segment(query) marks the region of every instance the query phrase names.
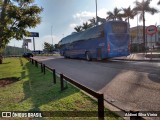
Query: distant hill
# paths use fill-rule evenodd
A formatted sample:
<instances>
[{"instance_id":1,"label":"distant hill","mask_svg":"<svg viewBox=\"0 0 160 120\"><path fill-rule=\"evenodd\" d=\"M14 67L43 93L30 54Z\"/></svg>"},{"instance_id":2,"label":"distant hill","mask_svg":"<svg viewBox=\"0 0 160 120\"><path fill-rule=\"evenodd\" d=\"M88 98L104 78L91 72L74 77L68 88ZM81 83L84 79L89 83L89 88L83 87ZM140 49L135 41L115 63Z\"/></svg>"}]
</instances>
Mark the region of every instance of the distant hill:
<instances>
[{"instance_id":1,"label":"distant hill","mask_svg":"<svg viewBox=\"0 0 160 120\"><path fill-rule=\"evenodd\" d=\"M6 46L5 50L3 52L3 56L16 55L22 55L25 51L25 48L22 48L10 46ZM26 50L26 51L30 51L31 50Z\"/></svg>"}]
</instances>

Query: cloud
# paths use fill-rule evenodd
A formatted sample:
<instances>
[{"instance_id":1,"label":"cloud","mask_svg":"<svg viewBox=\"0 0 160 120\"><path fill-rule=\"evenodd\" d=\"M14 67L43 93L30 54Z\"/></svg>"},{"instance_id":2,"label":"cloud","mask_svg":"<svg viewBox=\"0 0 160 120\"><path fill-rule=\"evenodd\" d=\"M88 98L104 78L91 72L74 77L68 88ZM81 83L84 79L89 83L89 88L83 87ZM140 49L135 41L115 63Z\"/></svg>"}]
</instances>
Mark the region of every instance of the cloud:
<instances>
[{"instance_id":1,"label":"cloud","mask_svg":"<svg viewBox=\"0 0 160 120\"><path fill-rule=\"evenodd\" d=\"M73 15L73 19L74 17L75 22L70 24L69 27L72 28L73 28L78 25L81 25L85 22L94 17L96 17L96 12L87 11L83 11L78 13L77 13ZM99 9L97 12L97 15L102 18L106 18L107 14L106 16L107 9L105 8L101 8L103 9Z\"/></svg>"},{"instance_id":2,"label":"cloud","mask_svg":"<svg viewBox=\"0 0 160 120\"><path fill-rule=\"evenodd\" d=\"M77 26L79 24L72 23L68 26L71 28L73 28Z\"/></svg>"},{"instance_id":3,"label":"cloud","mask_svg":"<svg viewBox=\"0 0 160 120\"><path fill-rule=\"evenodd\" d=\"M77 13L74 15L73 14L73 18L77 19L78 17L78 19L82 18L91 17L95 16L95 13L94 12L84 11L83 12Z\"/></svg>"},{"instance_id":4,"label":"cloud","mask_svg":"<svg viewBox=\"0 0 160 120\"><path fill-rule=\"evenodd\" d=\"M137 0L123 0L123 2L121 0L113 0L113 3L115 7L120 8L124 7L125 8L129 7L131 5L132 7L135 6L134 2ZM138 0L139 1L139 0ZM140 0L141 1L141 0Z\"/></svg>"},{"instance_id":5,"label":"cloud","mask_svg":"<svg viewBox=\"0 0 160 120\"><path fill-rule=\"evenodd\" d=\"M96 12L84 11L82 11L82 12L74 14L73 17L75 19L80 19L87 18L91 18L96 16ZM101 8L103 9L99 9L97 12L97 15L100 17L105 18L106 16L107 9L105 8Z\"/></svg>"}]
</instances>

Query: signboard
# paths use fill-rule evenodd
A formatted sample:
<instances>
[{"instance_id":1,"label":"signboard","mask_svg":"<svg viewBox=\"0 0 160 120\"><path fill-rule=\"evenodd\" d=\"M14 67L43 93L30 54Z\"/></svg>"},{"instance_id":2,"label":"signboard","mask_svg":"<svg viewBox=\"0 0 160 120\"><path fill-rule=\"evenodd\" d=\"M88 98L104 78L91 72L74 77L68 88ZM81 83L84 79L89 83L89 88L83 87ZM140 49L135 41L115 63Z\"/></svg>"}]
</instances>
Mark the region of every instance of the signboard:
<instances>
[{"instance_id":1,"label":"signboard","mask_svg":"<svg viewBox=\"0 0 160 120\"><path fill-rule=\"evenodd\" d=\"M39 33L37 32L30 32L30 36L28 37L39 37Z\"/></svg>"},{"instance_id":2,"label":"signboard","mask_svg":"<svg viewBox=\"0 0 160 120\"><path fill-rule=\"evenodd\" d=\"M28 46L28 42L23 42L23 46Z\"/></svg>"},{"instance_id":3,"label":"signboard","mask_svg":"<svg viewBox=\"0 0 160 120\"><path fill-rule=\"evenodd\" d=\"M157 27L153 25L151 25L146 28L146 32L147 34L153 36L151 35L156 34L157 30Z\"/></svg>"},{"instance_id":4,"label":"signboard","mask_svg":"<svg viewBox=\"0 0 160 120\"><path fill-rule=\"evenodd\" d=\"M24 39L24 43L25 42L31 43L31 39Z\"/></svg>"}]
</instances>

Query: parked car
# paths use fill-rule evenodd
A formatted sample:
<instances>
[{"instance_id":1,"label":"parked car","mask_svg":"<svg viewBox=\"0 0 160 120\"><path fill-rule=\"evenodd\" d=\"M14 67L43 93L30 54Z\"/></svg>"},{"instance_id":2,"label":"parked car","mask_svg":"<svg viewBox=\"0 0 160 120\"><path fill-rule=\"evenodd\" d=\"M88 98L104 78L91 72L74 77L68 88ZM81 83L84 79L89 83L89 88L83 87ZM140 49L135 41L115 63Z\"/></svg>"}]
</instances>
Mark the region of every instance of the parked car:
<instances>
[{"instance_id":1,"label":"parked car","mask_svg":"<svg viewBox=\"0 0 160 120\"><path fill-rule=\"evenodd\" d=\"M23 57L29 57L27 58L32 57L33 57L33 54L31 53L25 53L24 52Z\"/></svg>"}]
</instances>

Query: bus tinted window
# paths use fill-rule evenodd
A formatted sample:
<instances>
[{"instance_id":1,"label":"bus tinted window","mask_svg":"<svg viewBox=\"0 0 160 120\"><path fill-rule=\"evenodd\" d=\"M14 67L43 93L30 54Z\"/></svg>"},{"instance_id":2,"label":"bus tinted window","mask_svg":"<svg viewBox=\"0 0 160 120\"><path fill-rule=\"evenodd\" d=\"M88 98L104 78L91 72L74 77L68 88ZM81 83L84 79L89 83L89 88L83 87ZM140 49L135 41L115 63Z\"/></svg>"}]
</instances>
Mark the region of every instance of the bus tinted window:
<instances>
[{"instance_id":1,"label":"bus tinted window","mask_svg":"<svg viewBox=\"0 0 160 120\"><path fill-rule=\"evenodd\" d=\"M112 26L112 32L115 33L127 33L127 24L121 23L113 23Z\"/></svg>"},{"instance_id":2,"label":"bus tinted window","mask_svg":"<svg viewBox=\"0 0 160 120\"><path fill-rule=\"evenodd\" d=\"M104 37L104 30L102 25L98 26L97 26L86 30L78 33L73 33L70 35L62 39L59 43L59 45L66 44L78 41L92 39L90 38L95 38Z\"/></svg>"}]
</instances>

